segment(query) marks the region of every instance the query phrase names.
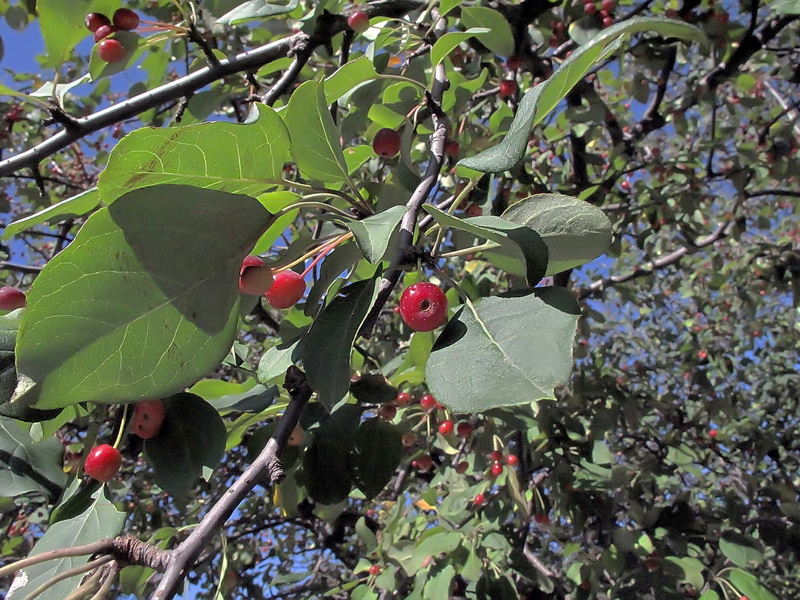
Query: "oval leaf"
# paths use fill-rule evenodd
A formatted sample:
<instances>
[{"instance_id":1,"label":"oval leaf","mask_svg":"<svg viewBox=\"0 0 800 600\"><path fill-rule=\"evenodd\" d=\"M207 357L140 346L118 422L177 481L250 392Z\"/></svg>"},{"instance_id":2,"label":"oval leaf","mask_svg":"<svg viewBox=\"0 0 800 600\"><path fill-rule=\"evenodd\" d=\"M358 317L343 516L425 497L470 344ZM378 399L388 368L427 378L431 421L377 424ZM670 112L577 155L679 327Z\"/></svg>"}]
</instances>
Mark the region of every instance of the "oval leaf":
<instances>
[{"instance_id":1,"label":"oval leaf","mask_svg":"<svg viewBox=\"0 0 800 600\"><path fill-rule=\"evenodd\" d=\"M0 486L3 496L13 497L29 494L42 494L53 500L60 496L67 482L67 476L63 470L63 457L64 447L54 436L35 444L27 430L17 421L0 416Z\"/></svg>"},{"instance_id":2,"label":"oval leaf","mask_svg":"<svg viewBox=\"0 0 800 600\"><path fill-rule=\"evenodd\" d=\"M478 6L464 7L461 12L461 20L467 28L486 28L490 32L474 35L479 41L493 52L502 56L510 56L514 50L514 38L508 21L504 16L494 9Z\"/></svg>"},{"instance_id":3,"label":"oval leaf","mask_svg":"<svg viewBox=\"0 0 800 600\"><path fill-rule=\"evenodd\" d=\"M37 408L57 408L80 402L114 403L167 395L186 387L215 368L226 355L238 329L238 277L242 259L270 221L270 215L254 198L183 186L159 186L131 192L89 218L72 243L43 269L31 289L18 336L16 354L18 371L36 383L24 396L35 395Z\"/></svg>"},{"instance_id":4,"label":"oval leaf","mask_svg":"<svg viewBox=\"0 0 800 600\"><path fill-rule=\"evenodd\" d=\"M483 172L501 172L512 168L524 155L531 129L545 118L588 72L597 64L612 55L630 34L650 31L666 37L673 37L688 41L707 42L705 35L697 28L682 21L659 17L636 17L616 24L606 29L589 43L578 48L561 66L554 75L527 92L520 101L517 112L506 136L501 143L475 156L462 159L457 165Z\"/></svg>"},{"instance_id":5,"label":"oval leaf","mask_svg":"<svg viewBox=\"0 0 800 600\"><path fill-rule=\"evenodd\" d=\"M236 7L218 19L216 23L232 25L255 19L261 19L276 15L289 13L299 5L299 0L289 0L285 3L273 2L268 2L265 0L251 0Z\"/></svg>"},{"instance_id":6,"label":"oval leaf","mask_svg":"<svg viewBox=\"0 0 800 600\"><path fill-rule=\"evenodd\" d=\"M605 252L612 240L612 225L603 211L587 202L559 194L543 194L533 196L516 203L504 212L502 216L506 220L529 227L537 232L547 246L549 254L546 276L555 274L588 262Z\"/></svg>"},{"instance_id":7,"label":"oval leaf","mask_svg":"<svg viewBox=\"0 0 800 600\"><path fill-rule=\"evenodd\" d=\"M363 492L367 499L371 499L379 494L392 478L399 464L403 454L403 449L400 432L397 426L388 423L379 418L373 418L365 421L359 426L355 434L352 462L354 480L357 487Z\"/></svg>"},{"instance_id":8,"label":"oval leaf","mask_svg":"<svg viewBox=\"0 0 800 600\"><path fill-rule=\"evenodd\" d=\"M480 412L501 406L525 404L553 396L553 386L567 381L573 365L572 350L580 309L573 295L564 288L545 287L535 289L521 296L488 298L476 305L468 302L462 311L449 322L437 341L426 366L426 380L433 395L452 410L458 412Z\"/></svg>"}]
</instances>

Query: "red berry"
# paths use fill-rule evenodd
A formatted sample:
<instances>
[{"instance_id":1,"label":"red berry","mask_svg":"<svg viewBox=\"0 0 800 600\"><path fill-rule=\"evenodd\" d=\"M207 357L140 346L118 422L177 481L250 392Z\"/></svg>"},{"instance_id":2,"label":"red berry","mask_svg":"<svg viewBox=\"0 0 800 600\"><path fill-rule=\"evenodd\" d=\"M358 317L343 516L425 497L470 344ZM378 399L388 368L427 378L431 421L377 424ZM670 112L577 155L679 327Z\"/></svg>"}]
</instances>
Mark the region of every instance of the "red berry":
<instances>
[{"instance_id":1,"label":"red berry","mask_svg":"<svg viewBox=\"0 0 800 600\"><path fill-rule=\"evenodd\" d=\"M411 403L412 397L410 393L406 392L399 392L396 397L395 402L398 406L402 407L406 407Z\"/></svg>"},{"instance_id":2,"label":"red berry","mask_svg":"<svg viewBox=\"0 0 800 600\"><path fill-rule=\"evenodd\" d=\"M610 27L614 22L613 18L609 16L602 18L602 24L604 28Z\"/></svg>"},{"instance_id":3,"label":"red berry","mask_svg":"<svg viewBox=\"0 0 800 600\"><path fill-rule=\"evenodd\" d=\"M268 301L274 308L283 309L294 306L302 297L305 291L306 285L305 281L300 274L290 270L278 272L274 276L274 282L271 288L265 294Z\"/></svg>"},{"instance_id":4,"label":"red berry","mask_svg":"<svg viewBox=\"0 0 800 600\"><path fill-rule=\"evenodd\" d=\"M416 434L412 432L406 432L401 436L401 440L404 447L410 448L416 444L417 438Z\"/></svg>"},{"instance_id":5,"label":"red berry","mask_svg":"<svg viewBox=\"0 0 800 600\"><path fill-rule=\"evenodd\" d=\"M586 3L584 6L584 12L587 14L593 14L596 12L597 8L593 1L590 3Z\"/></svg>"},{"instance_id":6,"label":"red berry","mask_svg":"<svg viewBox=\"0 0 800 600\"><path fill-rule=\"evenodd\" d=\"M378 131L373 139L372 147L375 153L384 158L389 158L393 157L399 153L401 145L401 139L400 135L396 130L388 128L383 128Z\"/></svg>"},{"instance_id":7,"label":"red berry","mask_svg":"<svg viewBox=\"0 0 800 600\"><path fill-rule=\"evenodd\" d=\"M470 204L466 209L466 215L469 217L475 217L482 216L483 212L482 208L478 205L474 204Z\"/></svg>"},{"instance_id":8,"label":"red berry","mask_svg":"<svg viewBox=\"0 0 800 600\"><path fill-rule=\"evenodd\" d=\"M506 464L511 467L517 466L519 462L519 458L515 455L508 455L506 458Z\"/></svg>"},{"instance_id":9,"label":"red berry","mask_svg":"<svg viewBox=\"0 0 800 600\"><path fill-rule=\"evenodd\" d=\"M506 98L515 95L517 92L518 88L517 84L515 80L504 80L500 82L499 91L499 96L502 98Z\"/></svg>"},{"instance_id":10,"label":"red berry","mask_svg":"<svg viewBox=\"0 0 800 600\"><path fill-rule=\"evenodd\" d=\"M498 462L496 462L492 464L490 471L492 477L497 477L503 473L504 468L502 464Z\"/></svg>"},{"instance_id":11,"label":"red berry","mask_svg":"<svg viewBox=\"0 0 800 600\"><path fill-rule=\"evenodd\" d=\"M158 434L162 426L165 416L165 409L162 400L147 400L141 401L136 404L131 422L131 427L134 433L144 439L148 439L152 438Z\"/></svg>"},{"instance_id":12,"label":"red berry","mask_svg":"<svg viewBox=\"0 0 800 600\"><path fill-rule=\"evenodd\" d=\"M474 505L477 506L483 506L485 503L485 499L484 494L480 493L475 496L475 497L473 501Z\"/></svg>"},{"instance_id":13,"label":"red berry","mask_svg":"<svg viewBox=\"0 0 800 600\"><path fill-rule=\"evenodd\" d=\"M244 294L255 295L260 295L264 294L272 287L274 279L271 268L265 265L262 259L254 255L250 255L244 258L240 271L239 284L239 291Z\"/></svg>"},{"instance_id":14,"label":"red berry","mask_svg":"<svg viewBox=\"0 0 800 600\"><path fill-rule=\"evenodd\" d=\"M534 515L534 519L536 523L543 524L549 524L550 520L547 514L540 513L538 513Z\"/></svg>"},{"instance_id":15,"label":"red berry","mask_svg":"<svg viewBox=\"0 0 800 600\"><path fill-rule=\"evenodd\" d=\"M96 32L99 27L104 26L110 26L111 22L109 18L105 15L100 13L88 13L85 18L85 24L88 30L92 32Z\"/></svg>"},{"instance_id":16,"label":"red berry","mask_svg":"<svg viewBox=\"0 0 800 600\"><path fill-rule=\"evenodd\" d=\"M492 461L498 462L502 460L503 459L503 455L502 451L496 450L491 452L490 457Z\"/></svg>"},{"instance_id":17,"label":"red berry","mask_svg":"<svg viewBox=\"0 0 800 600\"><path fill-rule=\"evenodd\" d=\"M522 64L522 60L521 57L514 55L515 56L510 56L507 60L505 64L506 69L510 71L514 71L520 68Z\"/></svg>"},{"instance_id":18,"label":"red berry","mask_svg":"<svg viewBox=\"0 0 800 600\"><path fill-rule=\"evenodd\" d=\"M403 321L412 329L416 331L432 331L445 323L447 316L448 303L444 292L437 286L428 282L420 282L412 285L405 289L401 297L399 304Z\"/></svg>"},{"instance_id":19,"label":"red berry","mask_svg":"<svg viewBox=\"0 0 800 600\"><path fill-rule=\"evenodd\" d=\"M108 63L114 63L122 61L125 57L126 51L120 42L115 39L103 39L97 46L98 55L100 59Z\"/></svg>"},{"instance_id":20,"label":"red berry","mask_svg":"<svg viewBox=\"0 0 800 600\"><path fill-rule=\"evenodd\" d=\"M349 16L347 21L350 28L357 33L363 33L369 28L370 24L368 15L362 11L357 11Z\"/></svg>"},{"instance_id":21,"label":"red berry","mask_svg":"<svg viewBox=\"0 0 800 600\"><path fill-rule=\"evenodd\" d=\"M436 407L437 403L433 395L429 394L424 394L420 399L420 405L423 410L429 411Z\"/></svg>"},{"instance_id":22,"label":"red berry","mask_svg":"<svg viewBox=\"0 0 800 600\"><path fill-rule=\"evenodd\" d=\"M608 13L614 12L613 11L615 7L615 0L603 0L602 3L602 10L606 11Z\"/></svg>"},{"instance_id":23,"label":"red berry","mask_svg":"<svg viewBox=\"0 0 800 600\"><path fill-rule=\"evenodd\" d=\"M452 434L454 430L454 426L453 421L448 419L442 422L439 426L439 433L445 436Z\"/></svg>"},{"instance_id":24,"label":"red berry","mask_svg":"<svg viewBox=\"0 0 800 600\"><path fill-rule=\"evenodd\" d=\"M462 474L466 472L469 466L467 461L461 461L456 467L456 471L458 474Z\"/></svg>"},{"instance_id":25,"label":"red berry","mask_svg":"<svg viewBox=\"0 0 800 600\"><path fill-rule=\"evenodd\" d=\"M716 438L718 434L717 430L713 429L709 431L709 434L708 434L711 439L716 439Z\"/></svg>"},{"instance_id":26,"label":"red berry","mask_svg":"<svg viewBox=\"0 0 800 600\"><path fill-rule=\"evenodd\" d=\"M97 43L103 39L113 34L116 30L116 28L110 25L101 25L94 33L94 42Z\"/></svg>"},{"instance_id":27,"label":"red berry","mask_svg":"<svg viewBox=\"0 0 800 600\"><path fill-rule=\"evenodd\" d=\"M22 106L18 105L14 105L9 108L6 118L10 123L13 123L21 120L24 114L24 110Z\"/></svg>"},{"instance_id":28,"label":"red berry","mask_svg":"<svg viewBox=\"0 0 800 600\"><path fill-rule=\"evenodd\" d=\"M622 189L627 192L630 191L631 187L629 180L628 181L627 179L622 181L621 186Z\"/></svg>"},{"instance_id":29,"label":"red berry","mask_svg":"<svg viewBox=\"0 0 800 600\"><path fill-rule=\"evenodd\" d=\"M22 291L14 287L9 286L0 287L0 310L7 311L11 311L16 309L25 307L26 303L26 296Z\"/></svg>"},{"instance_id":30,"label":"red berry","mask_svg":"<svg viewBox=\"0 0 800 600\"><path fill-rule=\"evenodd\" d=\"M456 431L458 436L463 438L467 438L471 436L473 432L473 428L471 424L467 422L462 422L458 424Z\"/></svg>"},{"instance_id":31,"label":"red berry","mask_svg":"<svg viewBox=\"0 0 800 600\"><path fill-rule=\"evenodd\" d=\"M387 403L382 406L380 410L380 416L385 420L392 420L396 415L397 411L397 407L391 403Z\"/></svg>"},{"instance_id":32,"label":"red berry","mask_svg":"<svg viewBox=\"0 0 800 600\"><path fill-rule=\"evenodd\" d=\"M460 146L458 142L454 140L450 140L446 145L444 150L447 155L455 157L459 154Z\"/></svg>"},{"instance_id":33,"label":"red berry","mask_svg":"<svg viewBox=\"0 0 800 600\"><path fill-rule=\"evenodd\" d=\"M433 465L433 461L430 455L425 454L419 457L416 461L418 470L425 472L430 470Z\"/></svg>"},{"instance_id":34,"label":"red berry","mask_svg":"<svg viewBox=\"0 0 800 600\"><path fill-rule=\"evenodd\" d=\"M369 569L369 574L373 576L378 576L381 572L381 567L377 565L371 565Z\"/></svg>"},{"instance_id":35,"label":"red berry","mask_svg":"<svg viewBox=\"0 0 800 600\"><path fill-rule=\"evenodd\" d=\"M122 458L120 452L115 448L107 444L103 444L92 449L85 460L84 470L86 474L96 480L105 482L110 480L116 475L120 468Z\"/></svg>"},{"instance_id":36,"label":"red berry","mask_svg":"<svg viewBox=\"0 0 800 600\"><path fill-rule=\"evenodd\" d=\"M137 28L139 24L139 16L132 10L124 8L119 8L114 13L112 18L114 26L121 30L130 31Z\"/></svg>"}]
</instances>

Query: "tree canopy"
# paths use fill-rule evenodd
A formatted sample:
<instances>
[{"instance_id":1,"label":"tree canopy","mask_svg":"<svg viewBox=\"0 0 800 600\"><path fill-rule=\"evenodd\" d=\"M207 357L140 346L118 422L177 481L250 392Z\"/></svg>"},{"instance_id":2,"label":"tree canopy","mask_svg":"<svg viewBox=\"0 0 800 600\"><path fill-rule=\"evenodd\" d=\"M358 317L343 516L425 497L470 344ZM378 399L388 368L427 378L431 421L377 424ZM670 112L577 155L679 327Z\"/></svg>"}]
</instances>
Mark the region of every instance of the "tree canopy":
<instances>
[{"instance_id":1,"label":"tree canopy","mask_svg":"<svg viewBox=\"0 0 800 600\"><path fill-rule=\"evenodd\" d=\"M21 0L0 4L4 80L0 86L2 218L0 322L0 596L10 599L155 598L502 600L773 600L800 597L800 384L798 350L800 291L800 1L715 0L323 1L280 0ZM44 52L31 58L24 44L43 39Z\"/></svg>"}]
</instances>

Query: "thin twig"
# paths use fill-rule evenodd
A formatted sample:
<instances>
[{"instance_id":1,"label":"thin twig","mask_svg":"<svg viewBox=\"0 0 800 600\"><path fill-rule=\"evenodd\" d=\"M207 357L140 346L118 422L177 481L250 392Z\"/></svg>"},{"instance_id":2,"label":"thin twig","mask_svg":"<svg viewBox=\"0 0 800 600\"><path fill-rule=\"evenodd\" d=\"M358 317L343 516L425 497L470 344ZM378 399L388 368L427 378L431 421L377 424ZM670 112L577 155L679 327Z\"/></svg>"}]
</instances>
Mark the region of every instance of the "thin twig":
<instances>
[{"instance_id":1,"label":"thin twig","mask_svg":"<svg viewBox=\"0 0 800 600\"><path fill-rule=\"evenodd\" d=\"M60 582L80 574L88 572L109 562L113 561L113 557L109 555L105 555L98 558L68 570L61 572L43 583L36 588L23 599L26 600L33 600L48 589Z\"/></svg>"},{"instance_id":2,"label":"thin twig","mask_svg":"<svg viewBox=\"0 0 800 600\"><path fill-rule=\"evenodd\" d=\"M8 576L21 569L52 560L105 553L107 553L113 548L113 539L107 538L90 544L79 546L63 548L32 556L25 558L0 568L0 578Z\"/></svg>"}]
</instances>

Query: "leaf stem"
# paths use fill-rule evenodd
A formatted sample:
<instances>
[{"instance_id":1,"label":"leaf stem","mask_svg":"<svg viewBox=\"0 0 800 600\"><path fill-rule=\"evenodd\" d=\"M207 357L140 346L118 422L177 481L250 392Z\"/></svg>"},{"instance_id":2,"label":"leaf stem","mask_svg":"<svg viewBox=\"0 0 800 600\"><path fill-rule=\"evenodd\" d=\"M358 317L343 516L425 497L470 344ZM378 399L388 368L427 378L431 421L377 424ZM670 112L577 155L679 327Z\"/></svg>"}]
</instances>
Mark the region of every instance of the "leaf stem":
<instances>
[{"instance_id":1,"label":"leaf stem","mask_svg":"<svg viewBox=\"0 0 800 600\"><path fill-rule=\"evenodd\" d=\"M8 576L21 569L52 560L96 554L103 552L107 552L113 548L112 539L103 539L87 545L63 548L28 557L12 563L0 568L0 578Z\"/></svg>"},{"instance_id":2,"label":"leaf stem","mask_svg":"<svg viewBox=\"0 0 800 600\"><path fill-rule=\"evenodd\" d=\"M105 555L98 558L68 570L62 572L49 579L36 588L23 599L26 600L33 600L48 589L60 582L75 576L92 570L114 560L113 556Z\"/></svg>"},{"instance_id":3,"label":"leaf stem","mask_svg":"<svg viewBox=\"0 0 800 600\"><path fill-rule=\"evenodd\" d=\"M354 216L338 208L322 202L308 200L304 200L286 207L280 210L273 215L274 219L276 219L295 210L302 208L315 208L332 212L349 219L353 218ZM321 193L317 194L311 194L303 197L308 198L320 196L328 196L328 194Z\"/></svg>"}]
</instances>

